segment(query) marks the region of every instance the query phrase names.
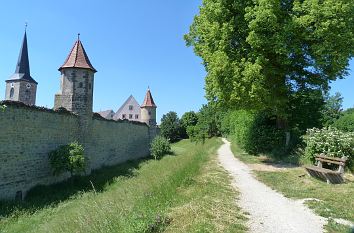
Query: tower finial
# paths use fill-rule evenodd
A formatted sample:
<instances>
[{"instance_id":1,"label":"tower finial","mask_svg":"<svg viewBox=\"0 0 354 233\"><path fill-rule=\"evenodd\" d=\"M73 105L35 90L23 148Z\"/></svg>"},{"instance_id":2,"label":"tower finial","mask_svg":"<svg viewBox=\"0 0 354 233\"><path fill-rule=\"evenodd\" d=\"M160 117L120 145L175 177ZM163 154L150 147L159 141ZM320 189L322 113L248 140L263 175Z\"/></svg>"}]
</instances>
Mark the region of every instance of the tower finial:
<instances>
[{"instance_id":1,"label":"tower finial","mask_svg":"<svg viewBox=\"0 0 354 233\"><path fill-rule=\"evenodd\" d=\"M78 40L80 40L80 33L78 33Z\"/></svg>"},{"instance_id":2,"label":"tower finial","mask_svg":"<svg viewBox=\"0 0 354 233\"><path fill-rule=\"evenodd\" d=\"M25 32L26 32L28 24L26 20L25 25Z\"/></svg>"}]
</instances>

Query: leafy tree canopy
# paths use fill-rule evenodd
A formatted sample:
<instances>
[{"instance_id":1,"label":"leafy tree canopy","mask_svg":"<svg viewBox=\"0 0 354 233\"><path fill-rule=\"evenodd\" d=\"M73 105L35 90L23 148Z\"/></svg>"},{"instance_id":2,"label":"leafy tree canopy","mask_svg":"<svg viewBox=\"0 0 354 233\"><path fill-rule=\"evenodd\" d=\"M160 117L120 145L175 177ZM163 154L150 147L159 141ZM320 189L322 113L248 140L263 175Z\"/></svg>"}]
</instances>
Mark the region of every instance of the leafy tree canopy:
<instances>
[{"instance_id":1,"label":"leafy tree canopy","mask_svg":"<svg viewBox=\"0 0 354 233\"><path fill-rule=\"evenodd\" d=\"M342 113L344 114L338 118L338 119L334 121L333 126L334 127L340 130L347 132L354 132L354 109L352 108L350 109L348 109Z\"/></svg>"},{"instance_id":2,"label":"leafy tree canopy","mask_svg":"<svg viewBox=\"0 0 354 233\"><path fill-rule=\"evenodd\" d=\"M322 112L323 118L322 117L323 124L324 126L328 126L333 124L342 114L342 108L343 98L340 93L336 92L335 95L331 96L328 93L325 97L325 104L324 108Z\"/></svg>"},{"instance_id":3,"label":"leafy tree canopy","mask_svg":"<svg viewBox=\"0 0 354 233\"><path fill-rule=\"evenodd\" d=\"M180 133L181 129L180 126L180 122L176 112L171 111L166 114L164 114L161 120L160 128L161 130L161 135L166 138L170 140L171 142L175 142L179 140L180 138Z\"/></svg>"},{"instance_id":4,"label":"leafy tree canopy","mask_svg":"<svg viewBox=\"0 0 354 233\"><path fill-rule=\"evenodd\" d=\"M286 107L289 103L289 96L298 91L311 89L328 90L328 82L347 76L348 61L354 55L354 1L348 0L203 0L199 15L196 16L189 32L185 37L188 46L193 46L196 54L202 58L207 72L206 81L206 91L208 100L226 106L247 109L271 109L275 115L286 115Z\"/></svg>"},{"instance_id":5,"label":"leafy tree canopy","mask_svg":"<svg viewBox=\"0 0 354 233\"><path fill-rule=\"evenodd\" d=\"M187 138L188 137L187 132L187 128L191 126L195 126L198 122L198 118L197 114L193 111L189 111L189 112L184 113L181 118L180 122L181 128L181 135L183 138Z\"/></svg>"},{"instance_id":6,"label":"leafy tree canopy","mask_svg":"<svg viewBox=\"0 0 354 233\"><path fill-rule=\"evenodd\" d=\"M203 130L208 137L219 136L221 135L220 131L221 119L222 112L217 109L213 104L209 104L207 105L203 105L201 109L199 110L198 115L198 121L197 125L199 129Z\"/></svg>"},{"instance_id":7,"label":"leafy tree canopy","mask_svg":"<svg viewBox=\"0 0 354 233\"><path fill-rule=\"evenodd\" d=\"M181 120L181 124L183 127L187 127L192 125L196 125L198 121L198 117L196 113L193 111L189 111L191 112L187 112L182 115Z\"/></svg>"}]
</instances>

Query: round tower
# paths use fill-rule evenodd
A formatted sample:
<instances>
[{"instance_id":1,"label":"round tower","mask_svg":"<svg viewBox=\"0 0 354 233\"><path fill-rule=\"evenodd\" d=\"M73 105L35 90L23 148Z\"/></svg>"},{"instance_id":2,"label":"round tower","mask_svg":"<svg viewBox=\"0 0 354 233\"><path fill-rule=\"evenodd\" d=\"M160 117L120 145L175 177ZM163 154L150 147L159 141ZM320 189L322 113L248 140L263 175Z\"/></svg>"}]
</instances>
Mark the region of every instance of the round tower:
<instances>
[{"instance_id":1,"label":"round tower","mask_svg":"<svg viewBox=\"0 0 354 233\"><path fill-rule=\"evenodd\" d=\"M150 126L156 126L156 108L157 108L156 104L155 104L149 88L148 88L147 92L145 96L143 104L141 106L141 121L145 123Z\"/></svg>"},{"instance_id":2,"label":"round tower","mask_svg":"<svg viewBox=\"0 0 354 233\"><path fill-rule=\"evenodd\" d=\"M70 53L64 63L59 69L61 73L61 81L60 90L58 94L56 94L54 108L57 109L62 107L79 115L80 116L84 116L91 117L92 115L93 98L94 76L96 69L92 65L89 59L81 42L79 36L78 39L75 43Z\"/></svg>"}]
</instances>

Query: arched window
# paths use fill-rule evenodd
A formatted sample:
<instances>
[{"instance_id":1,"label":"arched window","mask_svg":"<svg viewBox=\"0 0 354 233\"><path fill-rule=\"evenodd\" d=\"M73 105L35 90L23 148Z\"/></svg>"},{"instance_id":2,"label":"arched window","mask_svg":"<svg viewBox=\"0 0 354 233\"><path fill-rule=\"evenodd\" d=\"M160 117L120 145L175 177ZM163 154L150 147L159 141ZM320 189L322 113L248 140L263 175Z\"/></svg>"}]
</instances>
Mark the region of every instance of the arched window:
<instances>
[{"instance_id":1,"label":"arched window","mask_svg":"<svg viewBox=\"0 0 354 233\"><path fill-rule=\"evenodd\" d=\"M13 86L10 90L10 99L13 99L14 95L14 90Z\"/></svg>"}]
</instances>

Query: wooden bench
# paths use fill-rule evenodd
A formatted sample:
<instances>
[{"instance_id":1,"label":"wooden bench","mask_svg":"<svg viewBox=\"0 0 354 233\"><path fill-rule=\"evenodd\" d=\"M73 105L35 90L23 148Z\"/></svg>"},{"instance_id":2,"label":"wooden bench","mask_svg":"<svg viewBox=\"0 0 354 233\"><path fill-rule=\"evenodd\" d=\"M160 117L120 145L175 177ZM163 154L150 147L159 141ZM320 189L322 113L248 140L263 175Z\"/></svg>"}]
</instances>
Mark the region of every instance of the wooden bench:
<instances>
[{"instance_id":1,"label":"wooden bench","mask_svg":"<svg viewBox=\"0 0 354 233\"><path fill-rule=\"evenodd\" d=\"M347 160L347 157L343 156L342 158L329 157L324 155L325 154L321 154L316 156L316 158L317 166L305 166L305 168L310 176L312 176L320 179L325 181L329 184L334 184L343 183L344 181L343 177L345 164ZM338 170L335 171L330 169L323 168L323 167L324 162L325 163L329 165L333 164L338 165Z\"/></svg>"}]
</instances>

